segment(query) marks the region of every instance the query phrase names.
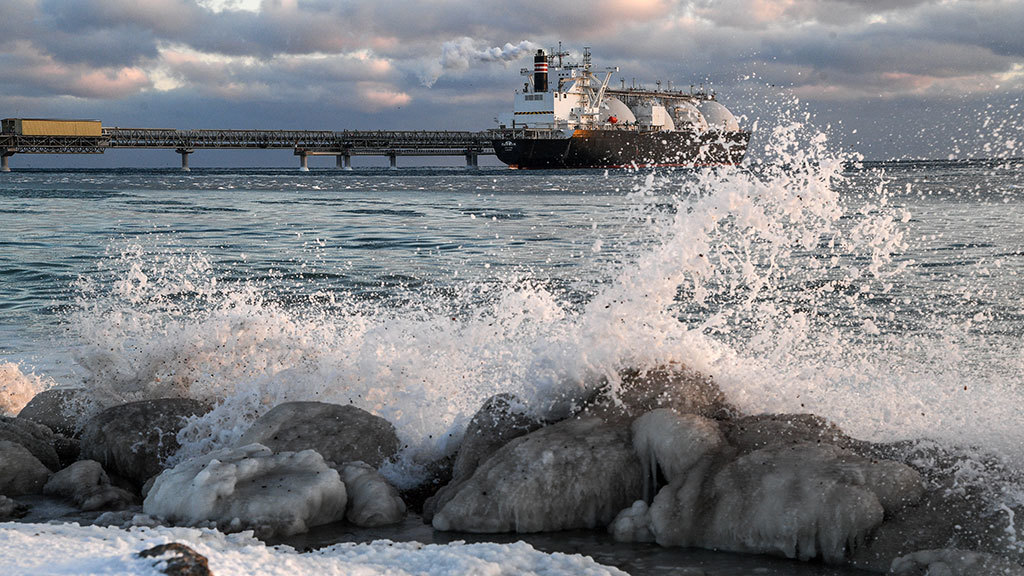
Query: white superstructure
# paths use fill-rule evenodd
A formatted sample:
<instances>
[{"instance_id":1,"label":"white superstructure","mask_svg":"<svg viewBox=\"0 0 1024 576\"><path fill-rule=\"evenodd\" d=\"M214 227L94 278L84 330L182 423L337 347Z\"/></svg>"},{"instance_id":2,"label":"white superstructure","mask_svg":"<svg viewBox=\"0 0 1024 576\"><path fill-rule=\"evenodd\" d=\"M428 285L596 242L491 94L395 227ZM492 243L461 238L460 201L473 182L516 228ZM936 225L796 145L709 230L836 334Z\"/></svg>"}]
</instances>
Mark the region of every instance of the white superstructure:
<instances>
[{"instance_id":1,"label":"white superstructure","mask_svg":"<svg viewBox=\"0 0 1024 576\"><path fill-rule=\"evenodd\" d=\"M592 72L590 51L585 47L582 64L565 63L562 59L569 54L560 50L549 55L542 50L537 50L533 70L522 68L521 73L526 79L522 89L516 91L512 115L505 114L498 121L501 128L572 133L576 129L703 132L709 129L735 129L738 125L732 114L722 105L714 100L713 94L663 90L652 90L634 87L608 88L612 73L618 72L618 67L605 67L602 78ZM708 112L713 118L704 118Z\"/></svg>"}]
</instances>

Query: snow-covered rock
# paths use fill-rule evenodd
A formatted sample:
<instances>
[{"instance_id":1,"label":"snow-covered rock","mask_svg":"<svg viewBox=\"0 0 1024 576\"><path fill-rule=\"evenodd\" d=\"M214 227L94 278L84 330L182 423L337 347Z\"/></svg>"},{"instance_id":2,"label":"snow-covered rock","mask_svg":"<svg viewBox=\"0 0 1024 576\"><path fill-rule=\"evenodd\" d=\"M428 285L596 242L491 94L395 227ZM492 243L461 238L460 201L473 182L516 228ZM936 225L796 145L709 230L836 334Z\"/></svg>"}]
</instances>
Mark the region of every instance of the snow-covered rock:
<instances>
[{"instance_id":1,"label":"snow-covered rock","mask_svg":"<svg viewBox=\"0 0 1024 576\"><path fill-rule=\"evenodd\" d=\"M359 461L347 463L340 468L339 472L345 485L348 501L346 519L357 526L368 527L382 526L399 522L405 517L406 507L395 488L388 483L374 468L365 463Z\"/></svg>"},{"instance_id":2,"label":"snow-covered rock","mask_svg":"<svg viewBox=\"0 0 1024 576\"><path fill-rule=\"evenodd\" d=\"M19 444L5 440L0 440L0 495L13 496L40 493L44 485L51 475L51 471L25 447Z\"/></svg>"},{"instance_id":3,"label":"snow-covered rock","mask_svg":"<svg viewBox=\"0 0 1024 576\"><path fill-rule=\"evenodd\" d=\"M18 418L32 421L46 426L56 433L69 437L73 437L84 423L83 419L90 405L90 401L86 389L76 388L54 388L37 393L18 414Z\"/></svg>"},{"instance_id":4,"label":"snow-covered rock","mask_svg":"<svg viewBox=\"0 0 1024 576\"><path fill-rule=\"evenodd\" d=\"M146 497L143 507L145 513L177 524L188 525L216 524L219 529L226 531L254 530L260 537L285 536L305 532L311 527L344 519L347 500L346 489L337 472L326 464L322 456L312 450L275 454L265 446L253 444L244 447L220 450L182 463L160 474Z\"/></svg>"},{"instance_id":5,"label":"snow-covered rock","mask_svg":"<svg viewBox=\"0 0 1024 576\"><path fill-rule=\"evenodd\" d=\"M112 485L107 475L98 462L91 460L82 460L54 474L42 489L45 494L63 497L71 500L81 509L85 511L104 509L121 509L135 503L135 497L125 490Z\"/></svg>"},{"instance_id":6,"label":"snow-covered rock","mask_svg":"<svg viewBox=\"0 0 1024 576\"><path fill-rule=\"evenodd\" d=\"M886 512L917 501L923 493L922 479L914 470L895 462L870 460L826 444L800 444L757 450L729 462L712 474L713 467L698 464L683 476L670 479L671 483L659 492L650 508L650 529L659 545L694 546L730 551L777 554L800 559L821 558L830 562L841 561L881 523Z\"/></svg>"},{"instance_id":7,"label":"snow-covered rock","mask_svg":"<svg viewBox=\"0 0 1024 576\"><path fill-rule=\"evenodd\" d=\"M0 416L0 440L13 442L24 447L44 465L52 471L57 471L60 467L59 458L54 447L54 434L48 427L23 419L11 417Z\"/></svg>"},{"instance_id":8,"label":"snow-covered rock","mask_svg":"<svg viewBox=\"0 0 1024 576\"><path fill-rule=\"evenodd\" d=\"M297 451L308 449L316 450L328 461L339 465L351 461L362 461L376 468L399 451L399 441L393 425L384 419L352 405L341 405L318 402L289 402L277 406L255 421L238 443L239 447L253 443L263 444L276 452Z\"/></svg>"},{"instance_id":9,"label":"snow-covered rock","mask_svg":"<svg viewBox=\"0 0 1024 576\"><path fill-rule=\"evenodd\" d=\"M184 425L187 417L206 413L211 407L207 404L196 400L179 398L167 398L134 402L108 408L90 419L82 430L81 439L81 458L98 461L106 471L127 478L139 485L164 469L164 461L178 450L179 444L176 435Z\"/></svg>"},{"instance_id":10,"label":"snow-covered rock","mask_svg":"<svg viewBox=\"0 0 1024 576\"><path fill-rule=\"evenodd\" d=\"M541 429L511 441L479 465L473 475L450 491L447 500L438 503L432 523L436 529L475 532L533 532L605 526L614 519L617 513L642 496L643 471L631 445L628 427L608 425L598 418L574 418Z\"/></svg>"}]
</instances>

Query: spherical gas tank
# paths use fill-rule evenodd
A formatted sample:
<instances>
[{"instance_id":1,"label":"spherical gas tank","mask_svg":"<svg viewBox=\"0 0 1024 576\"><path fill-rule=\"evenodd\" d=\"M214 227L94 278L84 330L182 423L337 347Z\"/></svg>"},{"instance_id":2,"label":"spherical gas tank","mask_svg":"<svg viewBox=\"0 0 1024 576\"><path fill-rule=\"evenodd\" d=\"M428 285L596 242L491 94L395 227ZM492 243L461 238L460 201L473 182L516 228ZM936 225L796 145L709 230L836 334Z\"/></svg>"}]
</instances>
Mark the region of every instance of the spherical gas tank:
<instances>
[{"instance_id":1,"label":"spherical gas tank","mask_svg":"<svg viewBox=\"0 0 1024 576\"><path fill-rule=\"evenodd\" d=\"M739 126L738 122L734 116L724 105L712 100L705 100L698 103L697 107L711 129L730 131L739 131Z\"/></svg>"},{"instance_id":2,"label":"spherical gas tank","mask_svg":"<svg viewBox=\"0 0 1024 576\"><path fill-rule=\"evenodd\" d=\"M601 120L607 122L609 117L617 117L617 124L632 124L636 123L636 117L626 104L614 97L607 97L602 103Z\"/></svg>"}]
</instances>

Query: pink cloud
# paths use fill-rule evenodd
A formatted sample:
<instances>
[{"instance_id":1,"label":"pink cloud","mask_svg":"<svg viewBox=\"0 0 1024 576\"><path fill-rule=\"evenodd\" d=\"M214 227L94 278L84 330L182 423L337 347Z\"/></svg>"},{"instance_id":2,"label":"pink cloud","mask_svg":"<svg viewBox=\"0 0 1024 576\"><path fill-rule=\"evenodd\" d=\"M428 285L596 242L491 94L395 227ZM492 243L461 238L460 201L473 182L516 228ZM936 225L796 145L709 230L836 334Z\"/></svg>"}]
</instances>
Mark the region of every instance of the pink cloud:
<instances>
[{"instance_id":1,"label":"pink cloud","mask_svg":"<svg viewBox=\"0 0 1024 576\"><path fill-rule=\"evenodd\" d=\"M357 91L361 99L359 107L366 111L374 111L408 105L412 100L410 95L397 89L391 85L371 82L359 82L357 86Z\"/></svg>"},{"instance_id":2,"label":"pink cloud","mask_svg":"<svg viewBox=\"0 0 1024 576\"><path fill-rule=\"evenodd\" d=\"M94 98L116 98L128 95L149 87L153 84L147 74L138 67L124 67L119 69L105 69L82 72L69 83L69 91L72 95Z\"/></svg>"}]
</instances>

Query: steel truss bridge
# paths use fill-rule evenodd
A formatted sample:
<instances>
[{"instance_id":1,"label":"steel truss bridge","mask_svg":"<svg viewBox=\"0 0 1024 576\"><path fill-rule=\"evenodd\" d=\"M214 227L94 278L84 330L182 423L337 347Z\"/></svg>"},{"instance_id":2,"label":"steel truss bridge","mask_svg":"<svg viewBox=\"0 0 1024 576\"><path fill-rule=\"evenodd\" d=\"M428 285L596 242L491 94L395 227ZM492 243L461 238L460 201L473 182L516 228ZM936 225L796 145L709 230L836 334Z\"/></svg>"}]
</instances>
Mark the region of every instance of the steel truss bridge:
<instances>
[{"instance_id":1,"label":"steel truss bridge","mask_svg":"<svg viewBox=\"0 0 1024 576\"><path fill-rule=\"evenodd\" d=\"M492 131L475 132L463 131L310 131L284 130L187 130L114 127L102 129L102 136L27 136L12 134L0 134L0 152L3 171L9 171L9 157L15 154L100 154L109 149L171 149L181 155L182 169L188 170L189 155L200 149L291 149L300 159L300 169L307 170L307 156L322 155L335 156L338 168L351 168L351 156L388 156L392 167L396 166L397 156L465 156L468 168L477 166L479 155L494 155L492 143L496 133Z\"/></svg>"}]
</instances>

